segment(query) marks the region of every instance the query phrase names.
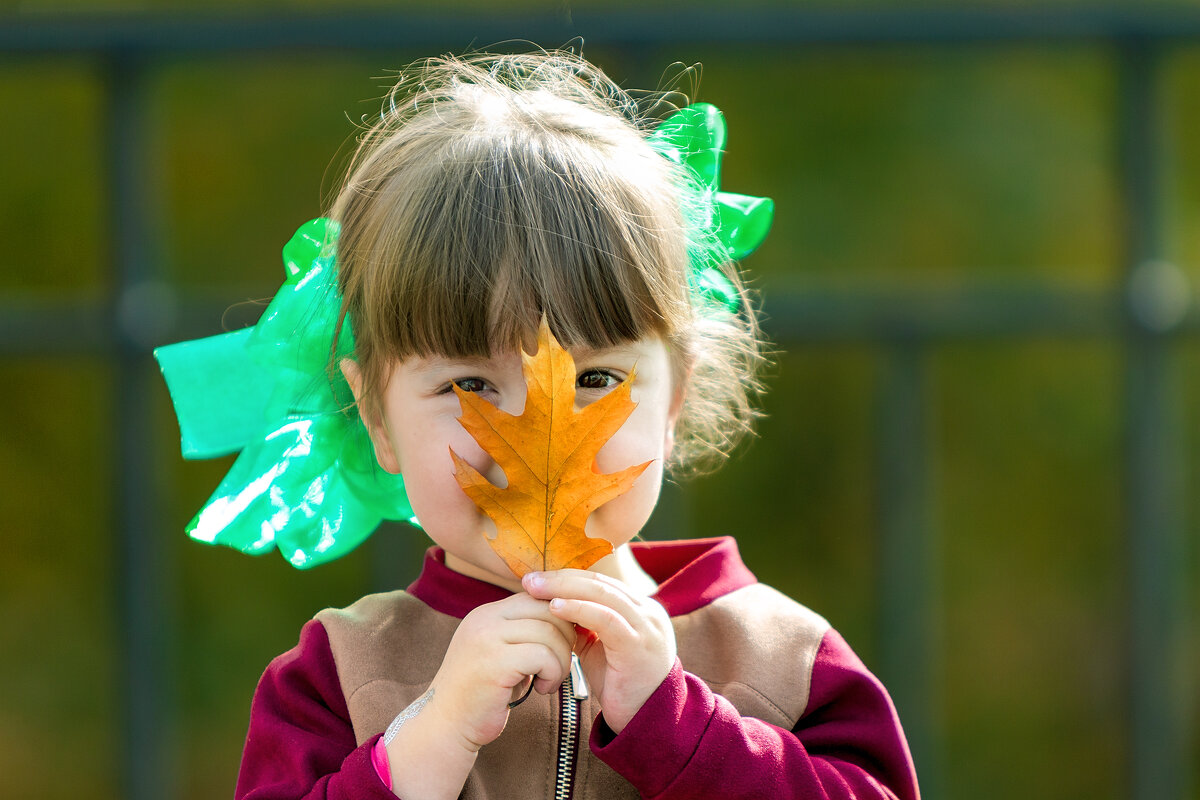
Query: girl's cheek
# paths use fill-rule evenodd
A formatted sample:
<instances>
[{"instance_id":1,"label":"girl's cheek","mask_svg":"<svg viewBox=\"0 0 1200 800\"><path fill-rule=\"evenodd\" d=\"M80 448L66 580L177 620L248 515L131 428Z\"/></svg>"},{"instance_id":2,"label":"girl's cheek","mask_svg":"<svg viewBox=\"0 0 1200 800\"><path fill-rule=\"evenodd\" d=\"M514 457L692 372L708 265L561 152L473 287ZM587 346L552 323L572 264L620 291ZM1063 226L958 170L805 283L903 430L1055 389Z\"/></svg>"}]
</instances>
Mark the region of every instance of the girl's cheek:
<instances>
[{"instance_id":1,"label":"girl's cheek","mask_svg":"<svg viewBox=\"0 0 1200 800\"><path fill-rule=\"evenodd\" d=\"M477 470L484 471L492 459L473 438L460 426L457 432L452 431L450 436L444 437L448 444L448 448L453 450L457 455ZM447 458L449 462L449 455L447 451ZM451 469L454 469L451 461Z\"/></svg>"},{"instance_id":2,"label":"girl's cheek","mask_svg":"<svg viewBox=\"0 0 1200 800\"><path fill-rule=\"evenodd\" d=\"M449 432L451 435L445 436L444 440L449 446L442 445L441 451L444 455L447 474L453 483L455 467L449 453L450 449L494 485L504 489L508 484L506 475L500 467L455 419L454 423L458 430Z\"/></svg>"},{"instance_id":3,"label":"girl's cheek","mask_svg":"<svg viewBox=\"0 0 1200 800\"><path fill-rule=\"evenodd\" d=\"M657 502L661 487L662 471L660 463L653 463L643 472L630 490L595 510L588 518L585 524L585 533L589 536L603 538L618 546L630 541L644 526L650 517Z\"/></svg>"},{"instance_id":4,"label":"girl's cheek","mask_svg":"<svg viewBox=\"0 0 1200 800\"><path fill-rule=\"evenodd\" d=\"M397 441L397 447L403 473L408 474L418 471L431 474L453 473L454 467L450 452L450 448L474 466L482 454L480 448L455 419L425 419L411 421Z\"/></svg>"},{"instance_id":5,"label":"girl's cheek","mask_svg":"<svg viewBox=\"0 0 1200 800\"><path fill-rule=\"evenodd\" d=\"M662 460L666 441L666 413L659 413L654 403L640 404L622 426L601 449L597 456L597 464L601 472L609 473L649 461Z\"/></svg>"}]
</instances>

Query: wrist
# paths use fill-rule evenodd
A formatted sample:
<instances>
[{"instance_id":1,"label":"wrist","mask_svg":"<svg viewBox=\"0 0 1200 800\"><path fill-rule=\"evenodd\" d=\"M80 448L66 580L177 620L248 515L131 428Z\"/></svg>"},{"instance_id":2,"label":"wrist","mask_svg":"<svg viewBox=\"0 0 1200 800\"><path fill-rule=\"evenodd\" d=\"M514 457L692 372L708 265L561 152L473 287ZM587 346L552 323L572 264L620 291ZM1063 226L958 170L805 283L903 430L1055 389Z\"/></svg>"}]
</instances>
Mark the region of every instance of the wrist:
<instances>
[{"instance_id":1,"label":"wrist","mask_svg":"<svg viewBox=\"0 0 1200 800\"><path fill-rule=\"evenodd\" d=\"M440 798L457 798L476 759L478 751L438 709L435 698L431 698L420 710L393 730L390 740L384 745L387 755L393 793L408 800L420 800Z\"/></svg>"},{"instance_id":2,"label":"wrist","mask_svg":"<svg viewBox=\"0 0 1200 800\"><path fill-rule=\"evenodd\" d=\"M676 668L679 663L676 657L662 674L662 678L655 682L644 686L634 695L627 697L626 702L602 707L602 714L606 728L614 736L623 732L648 704L652 703L658 695L674 691L675 684L682 673L681 665L679 669L679 675L676 675Z\"/></svg>"},{"instance_id":3,"label":"wrist","mask_svg":"<svg viewBox=\"0 0 1200 800\"><path fill-rule=\"evenodd\" d=\"M437 736L441 746L454 748L474 757L485 742L480 742L465 725L461 724L462 716L448 699L444 698L441 702L432 701L426 711L428 728Z\"/></svg>"},{"instance_id":4,"label":"wrist","mask_svg":"<svg viewBox=\"0 0 1200 800\"><path fill-rule=\"evenodd\" d=\"M671 673L674 664L674 660L663 669L656 670L654 675L644 684L639 686L632 690L618 703L611 703L606 707L602 707L602 711L607 727L615 734L619 734L641 710L654 694L658 692Z\"/></svg>"}]
</instances>

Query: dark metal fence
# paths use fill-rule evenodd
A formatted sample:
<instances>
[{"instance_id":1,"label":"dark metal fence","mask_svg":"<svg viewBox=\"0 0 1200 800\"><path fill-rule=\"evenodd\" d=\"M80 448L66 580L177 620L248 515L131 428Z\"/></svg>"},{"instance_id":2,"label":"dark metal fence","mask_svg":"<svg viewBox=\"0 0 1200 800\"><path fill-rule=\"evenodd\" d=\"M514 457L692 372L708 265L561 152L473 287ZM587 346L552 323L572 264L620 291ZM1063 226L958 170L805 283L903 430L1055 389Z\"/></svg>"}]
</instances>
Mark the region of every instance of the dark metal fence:
<instances>
[{"instance_id":1,"label":"dark metal fence","mask_svg":"<svg viewBox=\"0 0 1200 800\"><path fill-rule=\"evenodd\" d=\"M1125 268L1120 282L1105 291L1085 291L1038 282L1003 290L987 287L928 292L772 293L767 309L772 337L779 343L865 341L879 345L886 367L878 389L878 554L883 564L879 617L879 667L905 717L929 798L940 797L936 619L941 603L936 572L938 549L927 492L929 461L923 371L930 350L944 342L972 338L1103 338L1124 342L1127 577L1127 656L1131 799L1178 800L1191 796L1192 738L1178 665L1184 657L1187 585L1178 560L1184 544L1183 439L1173 402L1171 342L1200 331L1196 313L1174 314L1164 253L1160 145L1162 55L1175 46L1200 44L1200 11L1171 7L1031 10L744 10L731 8L670 12L453 17L405 14L238 18L116 17L0 20L0 58L10 63L47 55L83 56L103 67L113 294L101 304L67 298L40 308L0 294L0 356L102 354L116 366L118 451L113 473L119 543L120 622L125 796L137 800L159 797L163 785L164 675L156 642L166 626L154 503L147 406L155 373L148 348L162 338L161 317L149 312L164 281L147 252L154 235L152 183L146 179L147 77L175 58L284 50L335 51L414 47L431 52L514 38L556 43L585 32L589 45L615 48L633 59L670 42L738 44L775 48L857 46L1007 47L1033 42L1106 48L1121 79L1113 124L1118 133ZM184 310L168 332L173 340L212 332L187 320L219 319L224 303Z\"/></svg>"}]
</instances>

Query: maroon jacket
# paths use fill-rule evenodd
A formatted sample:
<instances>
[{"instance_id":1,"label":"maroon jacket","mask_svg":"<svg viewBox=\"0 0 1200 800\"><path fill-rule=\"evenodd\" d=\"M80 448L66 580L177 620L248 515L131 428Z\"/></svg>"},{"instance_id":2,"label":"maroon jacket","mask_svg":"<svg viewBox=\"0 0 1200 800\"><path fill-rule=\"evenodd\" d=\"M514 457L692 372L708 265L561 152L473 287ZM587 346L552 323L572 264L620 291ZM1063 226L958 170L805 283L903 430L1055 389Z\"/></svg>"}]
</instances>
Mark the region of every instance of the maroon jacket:
<instances>
[{"instance_id":1,"label":"maroon jacket","mask_svg":"<svg viewBox=\"0 0 1200 800\"><path fill-rule=\"evenodd\" d=\"M631 545L640 564L660 584L655 598L668 610L675 628L679 657L670 674L619 735L606 726L593 699L533 695L513 711L503 734L481 750L461 797L504 800L554 796L555 785L567 784L575 800L789 798L919 798L915 772L901 726L887 693L835 631L819 616L757 581L741 561L732 538ZM449 570L439 547L430 549L421 574L407 591L368 596L345 610L324 610L303 628L298 646L271 662L256 691L236 795L240 799L327 798L331 800L391 798L372 764L371 749L390 720L428 688L460 619L477 606L507 597L508 591Z\"/></svg>"}]
</instances>

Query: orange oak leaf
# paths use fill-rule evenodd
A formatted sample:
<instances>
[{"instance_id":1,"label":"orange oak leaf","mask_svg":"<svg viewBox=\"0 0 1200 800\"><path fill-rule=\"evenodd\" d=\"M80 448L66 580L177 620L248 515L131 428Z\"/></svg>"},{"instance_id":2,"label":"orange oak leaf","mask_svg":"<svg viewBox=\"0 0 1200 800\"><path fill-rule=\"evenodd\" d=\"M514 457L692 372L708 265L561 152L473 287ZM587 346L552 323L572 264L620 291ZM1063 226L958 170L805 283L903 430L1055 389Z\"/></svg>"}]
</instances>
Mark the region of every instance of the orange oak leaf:
<instances>
[{"instance_id":1,"label":"orange oak leaf","mask_svg":"<svg viewBox=\"0 0 1200 800\"><path fill-rule=\"evenodd\" d=\"M575 410L576 371L572 356L558 344L544 318L539 329L537 354L521 353L527 390L525 406L520 416L508 414L481 397L452 385L464 412L458 420L504 471L508 485L503 489L492 484L451 449L457 481L467 495L497 524L498 536L488 542L518 577L529 571L568 568L586 569L614 549L609 541L587 537L583 529L590 512L628 490L651 461L607 475L596 471L595 455L631 414L636 405L629 397L633 373L597 401Z\"/></svg>"}]
</instances>

